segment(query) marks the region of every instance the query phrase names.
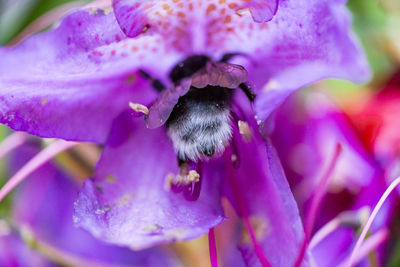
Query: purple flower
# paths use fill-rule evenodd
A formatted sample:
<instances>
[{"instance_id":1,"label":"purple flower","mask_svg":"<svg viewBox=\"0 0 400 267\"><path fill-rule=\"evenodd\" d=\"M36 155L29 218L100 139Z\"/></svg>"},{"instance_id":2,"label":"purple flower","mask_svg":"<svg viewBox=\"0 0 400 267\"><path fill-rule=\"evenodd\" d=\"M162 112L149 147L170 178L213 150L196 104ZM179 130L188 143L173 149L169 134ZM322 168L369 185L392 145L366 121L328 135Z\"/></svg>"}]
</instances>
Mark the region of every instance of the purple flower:
<instances>
[{"instance_id":1,"label":"purple flower","mask_svg":"<svg viewBox=\"0 0 400 267\"><path fill-rule=\"evenodd\" d=\"M280 1L277 12L274 1L114 1L115 14L122 31L111 13L79 11L67 16L56 29L33 37L18 47L0 50L1 61L0 66L0 121L17 130L22 130L41 136L93 142L106 145L93 178L86 181L75 205L76 223L104 241L140 249L161 243L198 237L224 220L220 199L224 195L230 200L249 231L249 238L239 246L248 264L264 263L278 266L294 264L304 234L297 208L272 145L262 140L254 116L262 123L277 106L294 90L325 77L343 78L363 82L368 76L367 64L349 28L350 17L342 1ZM180 122L192 113L183 111L183 106L196 114L191 117L193 128L183 127L187 134L179 136L182 131ZM147 113L145 122L127 107L130 102L133 109ZM257 94L254 114L245 93L251 101L254 97L248 86ZM204 128L200 139L195 128L199 117ZM171 190L165 190L165 182L169 177L174 181ZM189 141L201 147L185 149ZM268 21L276 10L276 14L270 22L258 24L253 21ZM176 153L182 162L178 169ZM220 156L203 161L216 153ZM152 87L162 91L159 96ZM189 185L183 186L177 177ZM197 111L200 102L205 104ZM188 201L193 195L196 201ZM150 111L145 107L151 103Z\"/></svg>"},{"instance_id":2,"label":"purple flower","mask_svg":"<svg viewBox=\"0 0 400 267\"><path fill-rule=\"evenodd\" d=\"M351 192L357 192L360 188L369 184L378 173L378 167L353 130L347 118L329 97L320 92L313 92L309 90L305 93L297 93L290 97L276 112L274 118L276 122L270 136L272 142L277 149L287 176L295 195L301 206L308 200L313 189L319 183L319 179L329 163L337 145L341 144L342 150L332 174L331 185L331 191L339 192L345 189Z\"/></svg>"},{"instance_id":3,"label":"purple flower","mask_svg":"<svg viewBox=\"0 0 400 267\"><path fill-rule=\"evenodd\" d=\"M310 254L317 266L341 266L349 256L358 236L357 232L363 227L372 209L387 187L382 169L368 152L353 130L348 119L328 97L320 92L308 91L294 94L290 97L276 110L274 127L271 134L271 140L277 149L279 155L282 160L284 169L303 217L306 221L309 214L311 200L316 191L326 167L332 159L336 144L341 144L341 152L337 159L333 170L329 175L329 184L315 222L316 227L308 247ZM378 252L378 260L383 263L385 252L383 244L387 239L390 221L393 211L393 201L389 200L383 207L372 226L370 234L382 238L377 244L371 247L372 253Z\"/></svg>"}]
</instances>

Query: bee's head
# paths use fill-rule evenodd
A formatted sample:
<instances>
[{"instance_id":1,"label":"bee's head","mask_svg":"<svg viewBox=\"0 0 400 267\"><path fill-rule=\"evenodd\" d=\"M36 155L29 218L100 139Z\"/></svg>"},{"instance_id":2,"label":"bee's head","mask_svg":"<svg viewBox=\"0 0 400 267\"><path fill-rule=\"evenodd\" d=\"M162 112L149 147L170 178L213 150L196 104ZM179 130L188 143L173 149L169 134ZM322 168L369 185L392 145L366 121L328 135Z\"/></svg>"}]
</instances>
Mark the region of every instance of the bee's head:
<instances>
[{"instance_id":1,"label":"bee's head","mask_svg":"<svg viewBox=\"0 0 400 267\"><path fill-rule=\"evenodd\" d=\"M176 84L182 79L188 77L190 77L198 71L206 66L207 62L211 60L210 59L209 57L205 55L194 55L187 58L181 62L176 65L171 71L169 75L170 80L175 84Z\"/></svg>"}]
</instances>

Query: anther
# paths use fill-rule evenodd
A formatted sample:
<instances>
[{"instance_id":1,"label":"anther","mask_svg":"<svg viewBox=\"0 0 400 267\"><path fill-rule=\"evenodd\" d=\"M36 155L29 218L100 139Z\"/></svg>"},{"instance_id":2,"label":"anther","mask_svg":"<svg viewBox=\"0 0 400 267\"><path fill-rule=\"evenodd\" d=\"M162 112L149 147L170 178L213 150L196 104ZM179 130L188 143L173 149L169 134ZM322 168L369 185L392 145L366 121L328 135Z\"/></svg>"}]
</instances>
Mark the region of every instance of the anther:
<instances>
[{"instance_id":1,"label":"anther","mask_svg":"<svg viewBox=\"0 0 400 267\"><path fill-rule=\"evenodd\" d=\"M200 175L197 171L193 170L191 170L187 176L187 178L186 182L190 182L188 183L195 182L199 182L200 180Z\"/></svg>"},{"instance_id":2,"label":"anther","mask_svg":"<svg viewBox=\"0 0 400 267\"><path fill-rule=\"evenodd\" d=\"M149 109L144 105L136 103L130 102L129 103L129 107L135 111L135 112L142 113L146 115L149 113Z\"/></svg>"},{"instance_id":3,"label":"anther","mask_svg":"<svg viewBox=\"0 0 400 267\"><path fill-rule=\"evenodd\" d=\"M244 137L245 141L250 142L252 138L252 133L248 124L249 123L240 120L238 121L239 133Z\"/></svg>"},{"instance_id":4,"label":"anther","mask_svg":"<svg viewBox=\"0 0 400 267\"><path fill-rule=\"evenodd\" d=\"M200 174L195 170L188 170L188 164L183 164L185 165L181 166L179 174L177 175L170 173L166 176L165 181L164 188L166 191L170 191L173 187L178 187L187 186L193 183L198 183L200 180ZM173 192L178 192L183 191L176 188L174 188Z\"/></svg>"}]
</instances>

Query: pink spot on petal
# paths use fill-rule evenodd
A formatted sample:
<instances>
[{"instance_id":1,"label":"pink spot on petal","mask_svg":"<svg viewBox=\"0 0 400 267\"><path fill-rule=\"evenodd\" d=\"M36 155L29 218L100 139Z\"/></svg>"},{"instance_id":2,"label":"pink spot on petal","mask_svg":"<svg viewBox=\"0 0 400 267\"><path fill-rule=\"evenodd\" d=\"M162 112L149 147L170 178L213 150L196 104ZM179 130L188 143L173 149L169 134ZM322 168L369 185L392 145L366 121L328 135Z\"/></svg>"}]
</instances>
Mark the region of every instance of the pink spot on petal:
<instances>
[{"instance_id":1,"label":"pink spot on petal","mask_svg":"<svg viewBox=\"0 0 400 267\"><path fill-rule=\"evenodd\" d=\"M103 53L99 51L95 51L97 50L93 51L92 50L92 54L96 56L103 56Z\"/></svg>"}]
</instances>

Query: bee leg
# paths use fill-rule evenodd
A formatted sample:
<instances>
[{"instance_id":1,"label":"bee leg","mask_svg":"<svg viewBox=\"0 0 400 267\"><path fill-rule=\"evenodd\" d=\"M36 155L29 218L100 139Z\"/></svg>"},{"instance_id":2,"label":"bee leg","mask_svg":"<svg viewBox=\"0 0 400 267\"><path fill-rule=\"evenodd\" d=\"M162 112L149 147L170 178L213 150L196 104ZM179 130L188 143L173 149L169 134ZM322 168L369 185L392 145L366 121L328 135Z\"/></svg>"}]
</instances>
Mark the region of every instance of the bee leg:
<instances>
[{"instance_id":1,"label":"bee leg","mask_svg":"<svg viewBox=\"0 0 400 267\"><path fill-rule=\"evenodd\" d=\"M240 90L241 88L242 90L250 101L250 102L254 102L255 98L256 98L256 94L252 91L246 83L241 83L239 86Z\"/></svg>"},{"instance_id":2,"label":"bee leg","mask_svg":"<svg viewBox=\"0 0 400 267\"><path fill-rule=\"evenodd\" d=\"M178 167L182 167L184 164L188 164L190 162L187 160L183 159L178 156L177 159L178 163Z\"/></svg>"},{"instance_id":3,"label":"bee leg","mask_svg":"<svg viewBox=\"0 0 400 267\"><path fill-rule=\"evenodd\" d=\"M243 53L238 52L235 52L231 53L227 53L222 56L220 60L220 62L227 62L231 59L236 56L245 56L245 54Z\"/></svg>"},{"instance_id":4,"label":"bee leg","mask_svg":"<svg viewBox=\"0 0 400 267\"><path fill-rule=\"evenodd\" d=\"M152 82L152 87L158 92L160 92L166 89L166 86L158 79L154 79L156 78L151 77L151 75L144 71L145 70L139 69L139 73L146 79Z\"/></svg>"}]
</instances>

